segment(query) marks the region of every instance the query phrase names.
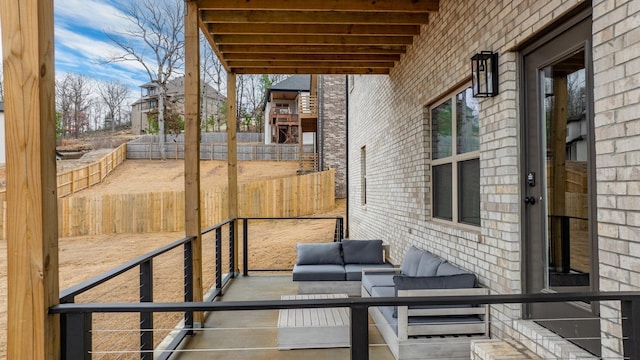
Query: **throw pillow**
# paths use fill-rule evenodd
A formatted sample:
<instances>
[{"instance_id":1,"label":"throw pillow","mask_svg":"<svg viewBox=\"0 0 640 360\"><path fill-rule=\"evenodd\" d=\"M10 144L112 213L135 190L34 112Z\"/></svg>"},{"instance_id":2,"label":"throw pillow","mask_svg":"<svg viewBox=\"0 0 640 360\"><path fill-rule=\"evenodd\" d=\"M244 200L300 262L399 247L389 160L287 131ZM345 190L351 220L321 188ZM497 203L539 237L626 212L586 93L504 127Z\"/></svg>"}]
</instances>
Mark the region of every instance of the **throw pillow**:
<instances>
[{"instance_id":1,"label":"throw pillow","mask_svg":"<svg viewBox=\"0 0 640 360\"><path fill-rule=\"evenodd\" d=\"M346 264L384 264L382 245L382 240L343 240L342 242L343 259Z\"/></svg>"},{"instance_id":2,"label":"throw pillow","mask_svg":"<svg viewBox=\"0 0 640 360\"><path fill-rule=\"evenodd\" d=\"M472 288L477 286L477 280L475 274L467 273L463 274L445 276L413 277L398 275L394 276L393 280L397 290L431 289L449 289Z\"/></svg>"},{"instance_id":3,"label":"throw pillow","mask_svg":"<svg viewBox=\"0 0 640 360\"><path fill-rule=\"evenodd\" d=\"M410 276L417 276L417 271L423 251L419 249L412 245L407 251L404 257L401 267L401 271L403 275Z\"/></svg>"},{"instance_id":4,"label":"throw pillow","mask_svg":"<svg viewBox=\"0 0 640 360\"><path fill-rule=\"evenodd\" d=\"M341 244L337 242L331 243L323 243L315 244L297 243L297 265L331 264L338 265L342 265L344 264L341 253Z\"/></svg>"}]
</instances>

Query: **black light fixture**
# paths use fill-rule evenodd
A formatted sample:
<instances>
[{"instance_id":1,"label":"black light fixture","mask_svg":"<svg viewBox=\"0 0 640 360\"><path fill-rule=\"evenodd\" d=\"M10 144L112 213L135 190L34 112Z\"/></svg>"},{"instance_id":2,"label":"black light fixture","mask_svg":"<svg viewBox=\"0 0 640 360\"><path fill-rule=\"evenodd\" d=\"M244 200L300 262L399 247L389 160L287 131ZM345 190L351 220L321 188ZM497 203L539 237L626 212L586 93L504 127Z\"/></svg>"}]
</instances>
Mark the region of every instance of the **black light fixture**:
<instances>
[{"instance_id":1,"label":"black light fixture","mask_svg":"<svg viewBox=\"0 0 640 360\"><path fill-rule=\"evenodd\" d=\"M471 58L472 72L472 81L473 97L492 97L498 95L498 53L494 53L490 51L482 51L476 54Z\"/></svg>"}]
</instances>

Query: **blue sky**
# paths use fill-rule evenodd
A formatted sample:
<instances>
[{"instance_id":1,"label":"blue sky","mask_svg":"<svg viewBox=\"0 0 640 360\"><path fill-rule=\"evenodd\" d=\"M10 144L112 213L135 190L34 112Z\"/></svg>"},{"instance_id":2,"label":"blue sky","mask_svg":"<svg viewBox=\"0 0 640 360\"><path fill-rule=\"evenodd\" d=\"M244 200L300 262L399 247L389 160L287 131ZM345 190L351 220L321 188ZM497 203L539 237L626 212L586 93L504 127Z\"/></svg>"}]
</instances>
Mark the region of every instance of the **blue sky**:
<instances>
[{"instance_id":1,"label":"blue sky","mask_svg":"<svg viewBox=\"0 0 640 360\"><path fill-rule=\"evenodd\" d=\"M108 38L105 33L115 33L130 26L122 10L122 5L130 2L122 0L109 1L103 0L54 0L55 28L55 55L56 77L59 78L67 72L78 73L100 80L119 80L129 85L135 90L140 85L149 81L148 75L142 66L135 62L126 62L106 64L102 63L107 57L124 54ZM0 46L0 57L3 51Z\"/></svg>"}]
</instances>

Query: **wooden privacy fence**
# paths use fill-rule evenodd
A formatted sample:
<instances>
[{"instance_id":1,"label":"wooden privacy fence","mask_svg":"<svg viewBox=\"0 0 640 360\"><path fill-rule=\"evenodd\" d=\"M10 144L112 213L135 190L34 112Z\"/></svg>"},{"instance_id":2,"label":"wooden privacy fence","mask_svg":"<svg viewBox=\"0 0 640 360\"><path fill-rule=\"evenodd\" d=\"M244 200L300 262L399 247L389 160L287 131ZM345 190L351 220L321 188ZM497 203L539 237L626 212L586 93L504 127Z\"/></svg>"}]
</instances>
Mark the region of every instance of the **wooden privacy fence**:
<instances>
[{"instance_id":1,"label":"wooden privacy fence","mask_svg":"<svg viewBox=\"0 0 640 360\"><path fill-rule=\"evenodd\" d=\"M106 177L110 173L119 165L126 160L127 149L125 144L123 144L99 160L91 164L74 169L61 172L57 174L57 193L58 197L64 197L72 194L102 182ZM6 201L6 190L0 190L0 202Z\"/></svg>"},{"instance_id":2,"label":"wooden privacy fence","mask_svg":"<svg viewBox=\"0 0 640 360\"><path fill-rule=\"evenodd\" d=\"M117 194L97 196L81 196L62 198L58 200L59 236L64 237L122 233L171 232L184 230L184 191L168 191L149 193ZM331 209L335 206L334 169L327 171L303 175L239 184L239 217L291 217L309 215L319 211ZM201 192L202 226L206 227L228 218L228 205L227 186ZM3 221L3 238L5 233Z\"/></svg>"}]
</instances>

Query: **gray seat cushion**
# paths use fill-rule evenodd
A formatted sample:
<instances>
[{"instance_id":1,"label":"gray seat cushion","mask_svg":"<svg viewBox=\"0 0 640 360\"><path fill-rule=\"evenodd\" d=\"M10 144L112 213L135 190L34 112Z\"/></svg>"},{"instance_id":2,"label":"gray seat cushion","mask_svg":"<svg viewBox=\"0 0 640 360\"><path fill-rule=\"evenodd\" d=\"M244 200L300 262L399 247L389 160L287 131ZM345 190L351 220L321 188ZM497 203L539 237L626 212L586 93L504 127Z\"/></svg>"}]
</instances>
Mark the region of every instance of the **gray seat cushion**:
<instances>
[{"instance_id":1,"label":"gray seat cushion","mask_svg":"<svg viewBox=\"0 0 640 360\"><path fill-rule=\"evenodd\" d=\"M372 295L372 289L375 287L390 287L395 290L395 285L393 279L395 274L393 273L378 274L374 273L367 273L362 279L362 285L369 294Z\"/></svg>"},{"instance_id":2,"label":"gray seat cushion","mask_svg":"<svg viewBox=\"0 0 640 360\"><path fill-rule=\"evenodd\" d=\"M343 265L324 264L326 265L295 265L293 271L293 281L344 281L346 277Z\"/></svg>"},{"instance_id":3,"label":"gray seat cushion","mask_svg":"<svg viewBox=\"0 0 640 360\"><path fill-rule=\"evenodd\" d=\"M297 265L316 265L325 264L342 265L344 264L341 252L341 244L337 242L331 243L297 243Z\"/></svg>"},{"instance_id":4,"label":"gray seat cushion","mask_svg":"<svg viewBox=\"0 0 640 360\"><path fill-rule=\"evenodd\" d=\"M382 240L344 240L341 242L342 246L344 264L384 264Z\"/></svg>"},{"instance_id":5,"label":"gray seat cushion","mask_svg":"<svg viewBox=\"0 0 640 360\"><path fill-rule=\"evenodd\" d=\"M386 264L345 264L345 268L346 278L347 281L361 281L362 275L362 269L367 268L392 268L392 264Z\"/></svg>"}]
</instances>

